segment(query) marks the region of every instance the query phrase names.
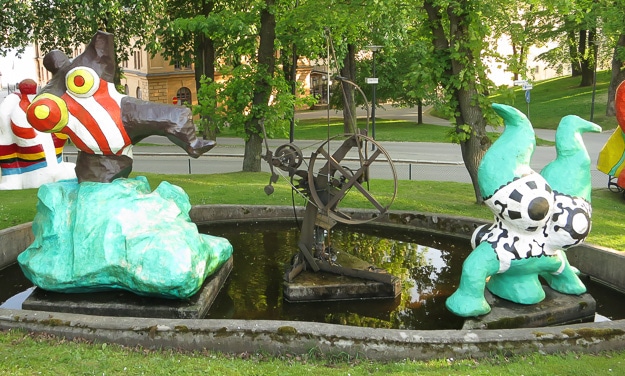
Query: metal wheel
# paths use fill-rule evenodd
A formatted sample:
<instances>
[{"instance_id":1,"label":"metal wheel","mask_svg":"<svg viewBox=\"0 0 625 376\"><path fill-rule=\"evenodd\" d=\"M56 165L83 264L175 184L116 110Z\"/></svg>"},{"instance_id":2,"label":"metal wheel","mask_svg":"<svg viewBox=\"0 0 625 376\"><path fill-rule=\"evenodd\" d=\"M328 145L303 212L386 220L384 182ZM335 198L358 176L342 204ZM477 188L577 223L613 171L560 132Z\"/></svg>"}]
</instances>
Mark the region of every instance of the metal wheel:
<instances>
[{"instance_id":1,"label":"metal wheel","mask_svg":"<svg viewBox=\"0 0 625 376\"><path fill-rule=\"evenodd\" d=\"M623 192L623 189L616 183L617 177L613 176L609 176L608 184L608 188L610 191L618 193L619 192Z\"/></svg>"},{"instance_id":2,"label":"metal wheel","mask_svg":"<svg viewBox=\"0 0 625 376\"><path fill-rule=\"evenodd\" d=\"M279 146L276 150L272 162L273 165L285 171L289 171L289 169L293 169L298 168L301 164L303 160L303 156L302 152L299 147L291 143Z\"/></svg>"},{"instance_id":3,"label":"metal wheel","mask_svg":"<svg viewBox=\"0 0 625 376\"><path fill-rule=\"evenodd\" d=\"M352 218L341 211L341 205L347 207L357 202L364 202L368 209L372 208L382 215L386 212L396 197L397 189L397 177L394 165L390 156L376 141L369 137L357 133L335 137L323 143L311 156L308 172L308 179L310 198L318 208L320 212L339 222L350 224L358 224L368 222L376 218L361 220ZM371 181L372 170L379 174L378 179L391 180L392 184L391 192L383 183L375 182L376 187Z\"/></svg>"}]
</instances>

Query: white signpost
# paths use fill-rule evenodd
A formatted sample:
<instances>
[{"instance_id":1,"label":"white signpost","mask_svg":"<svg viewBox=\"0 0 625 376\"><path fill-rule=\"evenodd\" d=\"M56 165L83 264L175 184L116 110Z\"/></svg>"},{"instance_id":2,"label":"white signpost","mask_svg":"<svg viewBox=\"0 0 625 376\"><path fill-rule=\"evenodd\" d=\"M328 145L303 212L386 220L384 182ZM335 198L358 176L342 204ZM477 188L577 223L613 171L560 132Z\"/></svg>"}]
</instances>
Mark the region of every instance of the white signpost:
<instances>
[{"instance_id":1,"label":"white signpost","mask_svg":"<svg viewBox=\"0 0 625 376\"><path fill-rule=\"evenodd\" d=\"M533 86L534 85L530 83L526 80L517 80L513 81L514 86L521 86L522 88L525 92L525 98L527 105L527 116L529 120L530 114L529 108L530 98L530 90L532 90Z\"/></svg>"}]
</instances>

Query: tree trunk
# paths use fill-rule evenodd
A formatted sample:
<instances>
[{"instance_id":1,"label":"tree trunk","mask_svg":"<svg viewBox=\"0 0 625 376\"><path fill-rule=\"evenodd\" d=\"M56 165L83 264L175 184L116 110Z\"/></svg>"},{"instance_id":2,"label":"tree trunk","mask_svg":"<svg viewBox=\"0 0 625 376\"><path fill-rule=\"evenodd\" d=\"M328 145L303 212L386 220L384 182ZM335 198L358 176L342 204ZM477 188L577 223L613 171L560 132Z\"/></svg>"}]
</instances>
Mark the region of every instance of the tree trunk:
<instances>
[{"instance_id":1,"label":"tree trunk","mask_svg":"<svg viewBox=\"0 0 625 376\"><path fill-rule=\"evenodd\" d=\"M595 41L595 30L581 31L580 36L581 80L580 87L585 87L592 86L594 82L594 71L595 59L597 48Z\"/></svg>"},{"instance_id":2,"label":"tree trunk","mask_svg":"<svg viewBox=\"0 0 625 376\"><path fill-rule=\"evenodd\" d=\"M470 47L469 16L465 10L468 6L462 3L458 4L458 8L449 7L445 10L449 19L450 39L446 35L442 20L442 10L435 0L426 0L423 5L428 15L428 24L432 33L434 52L445 68L442 85L448 89L456 102L456 133L465 133L462 126L467 125L471 128L468 138L461 142L461 151L465 166L471 178L477 203L481 204L483 201L477 179L477 170L484 154L490 145L490 141L486 135L486 122L481 109L474 99L479 95L484 95L476 90L477 77L465 75L465 80L460 87L449 82L457 79L464 72L470 72L464 62L480 62L480 54L474 54ZM456 51L457 57L450 55L451 50Z\"/></svg>"},{"instance_id":3,"label":"tree trunk","mask_svg":"<svg viewBox=\"0 0 625 376\"><path fill-rule=\"evenodd\" d=\"M478 182L478 176L477 172L483 157L490 146L491 142L486 133L486 123L484 115L480 107L473 104L474 100L473 98L479 94L473 88L469 91L465 90L459 90L457 96L459 103L460 117L456 118L456 132L465 132L459 127L465 124L469 125L471 129L471 135L467 140L460 143L462 157L471 180L475 195L476 203L481 204L483 200Z\"/></svg>"},{"instance_id":4,"label":"tree trunk","mask_svg":"<svg viewBox=\"0 0 625 376\"><path fill-rule=\"evenodd\" d=\"M516 58L516 66L513 70L513 80L519 80L521 70L525 75L527 66L526 62L527 58L524 46L517 47L517 45L513 43L512 46L513 54Z\"/></svg>"},{"instance_id":5,"label":"tree trunk","mask_svg":"<svg viewBox=\"0 0 625 376\"><path fill-rule=\"evenodd\" d=\"M341 81L343 97L343 113L344 133L354 133L357 127L356 104L354 98L354 93L355 87L347 82ZM340 72L341 76L344 77L353 82L355 81L356 70L355 55L355 47L353 44L349 44L347 53L343 61L343 66Z\"/></svg>"},{"instance_id":6,"label":"tree trunk","mask_svg":"<svg viewBox=\"0 0 625 376\"><path fill-rule=\"evenodd\" d=\"M249 139L245 141L244 152L244 157L243 162L242 171L251 172L261 172L261 163L262 145L263 137L258 133L253 133L249 135ZM260 126L256 122L255 127L260 130ZM251 123L250 125L245 125L252 127Z\"/></svg>"},{"instance_id":7,"label":"tree trunk","mask_svg":"<svg viewBox=\"0 0 625 376\"><path fill-rule=\"evenodd\" d=\"M215 50L214 41L210 38L203 35L196 36L195 51L196 52L195 69L196 93L199 92L201 84L200 81L202 76L205 76L214 82L215 77ZM212 122L211 117L203 117L203 124L202 135L204 139L216 140L217 133L217 129Z\"/></svg>"},{"instance_id":8,"label":"tree trunk","mask_svg":"<svg viewBox=\"0 0 625 376\"><path fill-rule=\"evenodd\" d=\"M611 67L611 78L608 90L608 94L606 114L608 116L616 116L615 107L615 95L618 85L625 80L625 63L618 54L618 50L625 48L625 34L621 34L614 49Z\"/></svg>"},{"instance_id":9,"label":"tree trunk","mask_svg":"<svg viewBox=\"0 0 625 376\"><path fill-rule=\"evenodd\" d=\"M570 60L571 58L571 77L576 77L581 75L580 59L577 44L575 43L576 37L576 31L569 31L567 41L568 41Z\"/></svg>"},{"instance_id":10,"label":"tree trunk","mask_svg":"<svg viewBox=\"0 0 625 376\"><path fill-rule=\"evenodd\" d=\"M243 162L243 171L250 172L261 172L262 134L262 130L260 122L264 121L262 111L268 104L272 88L268 78L273 76L275 69L275 46L274 48L276 22L275 15L269 10L274 4L276 0L265 0L265 6L261 11L261 23L259 33L259 42L257 67L258 71L258 79L255 85L252 103L252 108L255 109L251 118L245 125L245 132L248 137L245 143L244 157Z\"/></svg>"},{"instance_id":11,"label":"tree trunk","mask_svg":"<svg viewBox=\"0 0 625 376\"><path fill-rule=\"evenodd\" d=\"M459 88L455 89L454 96L457 102L459 116L456 117L456 132L465 133L462 127L468 124L471 130L468 138L460 143L463 160L471 179L477 203L482 203L483 199L479 188L477 172L480 163L491 143L486 134L486 121L482 110L476 102L474 98L485 93L479 93L476 88L477 77L468 77L466 82ZM468 13L451 7L446 10L450 21L450 45L456 45L459 52L459 58L451 57L452 76L459 77L464 71L470 71L464 62L479 62L481 57L475 54L469 46L470 36Z\"/></svg>"},{"instance_id":12,"label":"tree trunk","mask_svg":"<svg viewBox=\"0 0 625 376\"><path fill-rule=\"evenodd\" d=\"M516 44L514 43L512 43L512 47L513 53L512 55L516 57L518 62L519 59ZM514 81L519 80L519 76L518 67L514 69L512 73L513 73L513 79Z\"/></svg>"}]
</instances>

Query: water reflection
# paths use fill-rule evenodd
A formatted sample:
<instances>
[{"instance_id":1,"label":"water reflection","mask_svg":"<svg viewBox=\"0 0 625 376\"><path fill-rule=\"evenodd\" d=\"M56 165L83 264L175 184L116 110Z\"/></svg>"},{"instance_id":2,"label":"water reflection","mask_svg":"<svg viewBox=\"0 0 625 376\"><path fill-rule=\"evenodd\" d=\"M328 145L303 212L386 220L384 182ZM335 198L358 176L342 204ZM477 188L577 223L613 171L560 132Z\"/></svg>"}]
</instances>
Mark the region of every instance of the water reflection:
<instances>
[{"instance_id":1,"label":"water reflection","mask_svg":"<svg viewBox=\"0 0 625 376\"><path fill-rule=\"evenodd\" d=\"M234 268L228 282L209 313L209 318L258 319L284 319L302 321L311 321L382 328L447 329L461 328L463 320L451 314L444 306L444 301L455 289L456 278L451 274L453 270L459 271L463 259L469 251L468 241L443 238L432 234L421 234L371 226L364 226L347 228L338 226L332 231L328 240L333 248L349 253L383 268L402 280L403 294L397 299L385 299L333 302L289 303L282 299L283 276L286 265L297 250L299 231L289 224L265 225L252 225L205 227L202 231L230 239L234 248Z\"/></svg>"}]
</instances>

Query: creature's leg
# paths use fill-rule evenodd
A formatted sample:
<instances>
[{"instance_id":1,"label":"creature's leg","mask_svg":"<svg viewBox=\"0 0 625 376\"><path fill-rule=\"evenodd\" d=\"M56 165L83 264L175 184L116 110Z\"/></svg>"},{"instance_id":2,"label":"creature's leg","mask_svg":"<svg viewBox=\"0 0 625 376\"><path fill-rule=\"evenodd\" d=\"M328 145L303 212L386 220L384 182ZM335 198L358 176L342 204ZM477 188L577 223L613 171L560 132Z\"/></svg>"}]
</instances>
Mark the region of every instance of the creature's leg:
<instances>
[{"instance_id":1,"label":"creature's leg","mask_svg":"<svg viewBox=\"0 0 625 376\"><path fill-rule=\"evenodd\" d=\"M83 152L79 152L77 157L75 169L79 184L84 181L109 183L118 178L127 178L132 170L132 158L127 156L107 155L100 155L90 154Z\"/></svg>"},{"instance_id":2,"label":"creature's leg","mask_svg":"<svg viewBox=\"0 0 625 376\"><path fill-rule=\"evenodd\" d=\"M17 174L13 175L2 175L0 179L0 190L13 190L24 189L23 178L22 174Z\"/></svg>"},{"instance_id":3,"label":"creature's leg","mask_svg":"<svg viewBox=\"0 0 625 376\"><path fill-rule=\"evenodd\" d=\"M561 270L560 274L545 273L541 273L542 276L552 289L565 294L578 295L585 293L587 291L585 286L576 273L576 269L571 266L570 265L564 251L559 251L559 258L562 263L560 268Z\"/></svg>"},{"instance_id":4,"label":"creature's leg","mask_svg":"<svg viewBox=\"0 0 625 376\"><path fill-rule=\"evenodd\" d=\"M513 273L511 269L503 273L493 275L486 285L489 291L495 295L510 301L521 304L535 304L541 302L545 297L545 293L536 273L531 271L526 274ZM521 262L526 260L517 260Z\"/></svg>"},{"instance_id":5,"label":"creature's leg","mask_svg":"<svg viewBox=\"0 0 625 376\"><path fill-rule=\"evenodd\" d=\"M472 251L463 264L462 273L458 289L447 299L446 304L447 308L453 313L459 316L468 317L483 315L490 312L490 308L484 296L484 291L486 278L496 273L499 269L499 262L493 249L490 243L484 242Z\"/></svg>"},{"instance_id":6,"label":"creature's leg","mask_svg":"<svg viewBox=\"0 0 625 376\"><path fill-rule=\"evenodd\" d=\"M188 108L181 106L169 105L144 101L135 98L125 97L121 103L122 122L133 144L135 144L144 138L151 135L158 135L167 137L170 141L184 149L191 157L196 158L211 149L217 144L212 140L204 140L196 137L196 128L192 120L192 113Z\"/></svg>"}]
</instances>

